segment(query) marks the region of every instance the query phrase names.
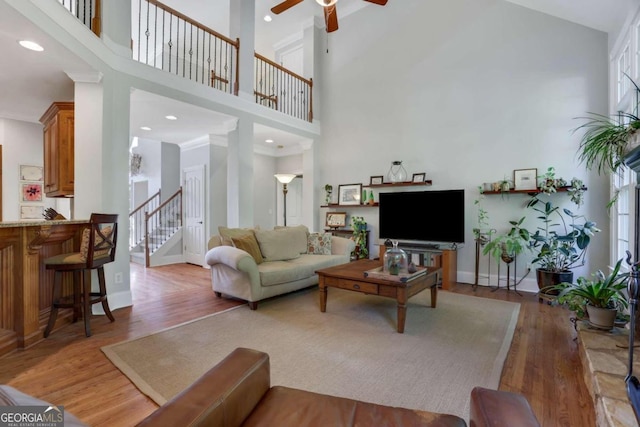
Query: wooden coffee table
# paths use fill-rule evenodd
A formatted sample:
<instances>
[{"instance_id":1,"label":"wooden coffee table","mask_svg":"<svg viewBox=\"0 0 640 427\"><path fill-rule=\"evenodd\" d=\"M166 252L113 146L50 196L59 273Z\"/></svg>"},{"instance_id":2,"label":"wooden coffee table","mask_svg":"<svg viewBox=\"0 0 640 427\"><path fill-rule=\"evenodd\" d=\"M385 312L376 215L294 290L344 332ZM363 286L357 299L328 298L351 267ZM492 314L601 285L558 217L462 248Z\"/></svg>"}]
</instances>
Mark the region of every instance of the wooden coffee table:
<instances>
[{"instance_id":1,"label":"wooden coffee table","mask_svg":"<svg viewBox=\"0 0 640 427\"><path fill-rule=\"evenodd\" d=\"M319 277L319 288L320 308L321 312L326 312L328 286L373 295L395 298L397 302L397 333L403 333L406 319L406 305L409 298L428 288L431 288L431 307L435 309L437 301L437 288L441 280L442 269L438 267L427 267L426 274L404 283L364 276L364 272L381 266L381 262L377 260L360 260L316 271Z\"/></svg>"}]
</instances>

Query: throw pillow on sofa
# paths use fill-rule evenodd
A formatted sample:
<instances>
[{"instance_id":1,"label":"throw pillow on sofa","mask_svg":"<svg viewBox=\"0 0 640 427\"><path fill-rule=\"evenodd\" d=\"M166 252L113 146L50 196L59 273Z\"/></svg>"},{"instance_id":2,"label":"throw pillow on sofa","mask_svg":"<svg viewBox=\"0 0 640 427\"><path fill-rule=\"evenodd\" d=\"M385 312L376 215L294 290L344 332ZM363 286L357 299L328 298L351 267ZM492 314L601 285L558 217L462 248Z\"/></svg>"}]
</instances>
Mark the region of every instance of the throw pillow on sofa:
<instances>
[{"instance_id":1,"label":"throw pillow on sofa","mask_svg":"<svg viewBox=\"0 0 640 427\"><path fill-rule=\"evenodd\" d=\"M299 225L295 226L275 226L274 229L282 232L289 233L290 237L290 244L296 247L297 250L302 254L307 253L307 247L309 231L305 225Z\"/></svg>"},{"instance_id":2,"label":"throw pillow on sofa","mask_svg":"<svg viewBox=\"0 0 640 427\"><path fill-rule=\"evenodd\" d=\"M254 228L231 228L223 226L218 226L218 231L220 235L223 239L231 239L245 236L254 234L254 230L259 229L258 225Z\"/></svg>"},{"instance_id":3,"label":"throw pillow on sofa","mask_svg":"<svg viewBox=\"0 0 640 427\"><path fill-rule=\"evenodd\" d=\"M332 233L310 233L308 240L308 254L330 255L332 254L331 241Z\"/></svg>"},{"instance_id":4,"label":"throw pillow on sofa","mask_svg":"<svg viewBox=\"0 0 640 427\"><path fill-rule=\"evenodd\" d=\"M254 233L257 240L263 257L265 261L274 261L294 259L300 257L299 248L291 244L291 234L280 230L255 230Z\"/></svg>"},{"instance_id":5,"label":"throw pillow on sofa","mask_svg":"<svg viewBox=\"0 0 640 427\"><path fill-rule=\"evenodd\" d=\"M257 264L261 264L264 260L260 250L259 246L253 233L251 235L247 235L240 237L233 238L231 239L235 247L239 249L243 250L250 254L254 259Z\"/></svg>"}]
</instances>

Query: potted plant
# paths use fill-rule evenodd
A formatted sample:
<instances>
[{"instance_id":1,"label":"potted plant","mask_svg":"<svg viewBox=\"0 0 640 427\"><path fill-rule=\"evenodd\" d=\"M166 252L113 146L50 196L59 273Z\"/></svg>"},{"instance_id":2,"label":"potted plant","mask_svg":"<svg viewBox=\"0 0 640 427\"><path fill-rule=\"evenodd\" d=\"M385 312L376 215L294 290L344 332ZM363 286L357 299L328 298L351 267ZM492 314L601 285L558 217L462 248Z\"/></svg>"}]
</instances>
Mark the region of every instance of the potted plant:
<instances>
[{"instance_id":1,"label":"potted plant","mask_svg":"<svg viewBox=\"0 0 640 427\"><path fill-rule=\"evenodd\" d=\"M557 189L560 187L566 186L566 181L562 178L556 178L555 173L555 167L548 167L547 171L542 175L538 177L538 187L540 191L546 194L551 194L557 192Z\"/></svg>"},{"instance_id":2,"label":"potted plant","mask_svg":"<svg viewBox=\"0 0 640 427\"><path fill-rule=\"evenodd\" d=\"M578 158L589 170L596 168L599 175L608 174L619 174L625 167L624 158L631 148L633 139L637 140L636 134L640 128L640 119L637 115L637 104L635 114L620 111L614 117L595 113L588 113L587 116L577 118L586 121L581 125L575 128L573 132L583 131L578 150ZM629 76L624 74L636 88L636 96L640 95L640 88ZM608 209L616 202L618 194L616 193L607 205Z\"/></svg>"},{"instance_id":3,"label":"potted plant","mask_svg":"<svg viewBox=\"0 0 640 427\"><path fill-rule=\"evenodd\" d=\"M541 200L537 194L528 202L527 207L531 208L540 214L537 218L541 220L541 224L534 233L530 234L532 248L537 252L532 262L537 265L536 274L538 285L541 290L560 283L573 283L573 273L571 269L584 263L587 249L594 234L600 231L596 226L595 222L587 220L584 216L576 214L567 209L561 209L550 202Z\"/></svg>"},{"instance_id":4,"label":"potted plant","mask_svg":"<svg viewBox=\"0 0 640 427\"><path fill-rule=\"evenodd\" d=\"M569 307L580 317L584 317L585 312L588 316L589 322L595 327L602 329L609 330L613 328L618 312L622 312L629 305L625 292L627 286L628 274L619 272L623 260L619 259L610 274L606 275L600 270L592 274L593 280L582 276L578 278L576 283L563 282L546 288L545 291L553 291L558 293L557 299L558 303L568 303Z\"/></svg>"},{"instance_id":5,"label":"potted plant","mask_svg":"<svg viewBox=\"0 0 640 427\"><path fill-rule=\"evenodd\" d=\"M351 225L353 232L353 239L356 243L356 247L355 254L357 259L367 258L369 254L367 246L367 224L363 217L357 216L352 216L351 221Z\"/></svg>"},{"instance_id":6,"label":"potted plant","mask_svg":"<svg viewBox=\"0 0 640 427\"><path fill-rule=\"evenodd\" d=\"M333 187L331 184L327 184L324 186L325 194L325 204L328 205L331 203L331 199L332 195Z\"/></svg>"},{"instance_id":7,"label":"potted plant","mask_svg":"<svg viewBox=\"0 0 640 427\"><path fill-rule=\"evenodd\" d=\"M477 227L473 229L474 237L477 242L483 247L489 240L492 232L489 228L488 218L488 213L481 204L484 198L484 191L482 186L478 186L479 194L478 198L473 202L477 207Z\"/></svg>"},{"instance_id":8,"label":"potted plant","mask_svg":"<svg viewBox=\"0 0 640 427\"><path fill-rule=\"evenodd\" d=\"M511 225L511 229L506 233L498 236L486 244L483 250L483 255L491 254L498 263L502 260L506 263L512 262L518 254L522 253L525 249L529 249L530 236L529 231L521 227L526 217L522 217L519 221L508 221Z\"/></svg>"}]
</instances>

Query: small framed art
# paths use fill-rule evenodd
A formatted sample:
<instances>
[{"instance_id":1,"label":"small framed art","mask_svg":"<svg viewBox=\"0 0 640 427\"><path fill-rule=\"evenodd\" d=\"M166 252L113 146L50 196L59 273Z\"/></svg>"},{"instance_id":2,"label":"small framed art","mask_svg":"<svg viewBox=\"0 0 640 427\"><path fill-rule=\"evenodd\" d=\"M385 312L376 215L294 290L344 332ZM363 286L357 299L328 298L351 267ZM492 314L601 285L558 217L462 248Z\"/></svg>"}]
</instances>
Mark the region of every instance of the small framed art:
<instances>
[{"instance_id":1,"label":"small framed art","mask_svg":"<svg viewBox=\"0 0 640 427\"><path fill-rule=\"evenodd\" d=\"M426 174L427 173L414 173L412 177L412 183L423 183L425 182Z\"/></svg>"},{"instance_id":2,"label":"small framed art","mask_svg":"<svg viewBox=\"0 0 640 427\"><path fill-rule=\"evenodd\" d=\"M339 205L357 205L361 204L362 184L353 184L339 185L338 202Z\"/></svg>"},{"instance_id":3,"label":"small framed art","mask_svg":"<svg viewBox=\"0 0 640 427\"><path fill-rule=\"evenodd\" d=\"M24 165L20 165L20 181L43 181L43 168L40 166Z\"/></svg>"},{"instance_id":4,"label":"small framed art","mask_svg":"<svg viewBox=\"0 0 640 427\"><path fill-rule=\"evenodd\" d=\"M42 205L20 205L20 219L43 219L43 214L44 210Z\"/></svg>"},{"instance_id":5,"label":"small framed art","mask_svg":"<svg viewBox=\"0 0 640 427\"><path fill-rule=\"evenodd\" d=\"M514 190L537 190L537 171L536 167L531 169L526 169L514 170Z\"/></svg>"},{"instance_id":6,"label":"small framed art","mask_svg":"<svg viewBox=\"0 0 640 427\"><path fill-rule=\"evenodd\" d=\"M326 219L325 226L329 228L338 228L346 226L346 219L347 215L346 212L326 212Z\"/></svg>"},{"instance_id":7,"label":"small framed art","mask_svg":"<svg viewBox=\"0 0 640 427\"><path fill-rule=\"evenodd\" d=\"M21 202L38 202L42 201L42 183L21 183Z\"/></svg>"},{"instance_id":8,"label":"small framed art","mask_svg":"<svg viewBox=\"0 0 640 427\"><path fill-rule=\"evenodd\" d=\"M383 176L371 176L370 179L370 185L379 185L383 184Z\"/></svg>"}]
</instances>

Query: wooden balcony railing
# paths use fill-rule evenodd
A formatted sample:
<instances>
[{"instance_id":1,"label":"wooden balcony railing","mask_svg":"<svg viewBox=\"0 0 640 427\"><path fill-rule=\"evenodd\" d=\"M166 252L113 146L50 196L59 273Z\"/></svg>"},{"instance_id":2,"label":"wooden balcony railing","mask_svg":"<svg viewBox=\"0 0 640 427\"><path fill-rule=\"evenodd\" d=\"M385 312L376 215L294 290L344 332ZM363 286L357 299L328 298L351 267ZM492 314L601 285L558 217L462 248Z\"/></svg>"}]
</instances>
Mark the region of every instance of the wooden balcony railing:
<instances>
[{"instance_id":1,"label":"wooden balcony railing","mask_svg":"<svg viewBox=\"0 0 640 427\"><path fill-rule=\"evenodd\" d=\"M205 26L156 0L133 0L132 19L132 45L133 59L143 63L237 96L239 88L239 39L233 40ZM312 94L313 88L313 79L306 79L255 52L255 81L253 90L256 103L306 121L313 122ZM57 0L67 9L99 36L101 24L101 0Z\"/></svg>"},{"instance_id":2,"label":"wooden balcony railing","mask_svg":"<svg viewBox=\"0 0 640 427\"><path fill-rule=\"evenodd\" d=\"M95 34L100 38L101 30L101 0L58 0L58 2L77 18Z\"/></svg>"},{"instance_id":3,"label":"wooden balcony railing","mask_svg":"<svg viewBox=\"0 0 640 427\"><path fill-rule=\"evenodd\" d=\"M255 85L254 90L255 102L294 117L313 122L312 96L313 80L304 78L255 52Z\"/></svg>"},{"instance_id":4,"label":"wooden balcony railing","mask_svg":"<svg viewBox=\"0 0 640 427\"><path fill-rule=\"evenodd\" d=\"M156 0L133 0L135 4L132 19L132 28L133 58L140 62L229 93L238 94L238 59L239 39L233 40L201 24Z\"/></svg>"}]
</instances>

